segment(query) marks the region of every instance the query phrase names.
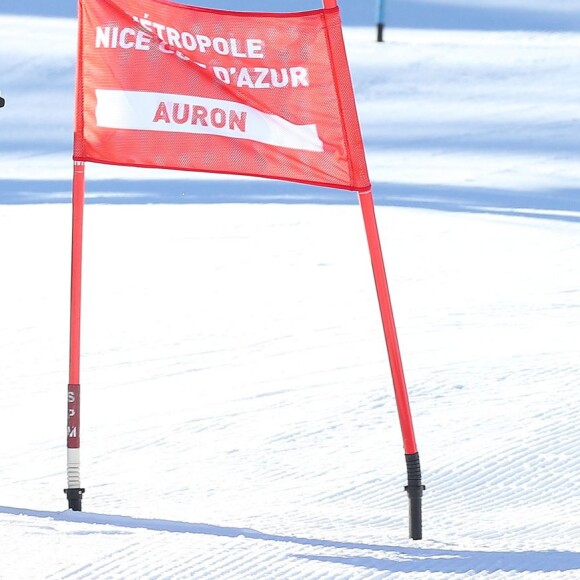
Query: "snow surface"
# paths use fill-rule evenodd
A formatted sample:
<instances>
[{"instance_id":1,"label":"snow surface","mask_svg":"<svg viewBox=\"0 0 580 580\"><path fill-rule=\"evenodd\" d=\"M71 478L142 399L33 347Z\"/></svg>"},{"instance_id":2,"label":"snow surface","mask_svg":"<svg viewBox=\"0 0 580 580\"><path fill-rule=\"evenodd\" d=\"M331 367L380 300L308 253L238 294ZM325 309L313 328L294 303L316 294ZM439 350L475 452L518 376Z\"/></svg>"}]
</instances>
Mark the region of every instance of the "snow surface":
<instances>
[{"instance_id":1,"label":"snow surface","mask_svg":"<svg viewBox=\"0 0 580 580\"><path fill-rule=\"evenodd\" d=\"M374 44L372 28L347 28L345 33L377 204L377 211L425 481L423 541L408 541L403 451L361 217L353 194L281 183L88 165L83 302L82 411L82 483L87 489L81 514L64 510L70 230L70 162L76 25L74 20L51 18L65 3L0 3L0 89L8 102L0 112L0 380L0 578L520 578L580 578L580 444L578 386L580 382L580 202L580 82L580 8L575 1L479 0L392 2L389 8L414 10L414 28L387 28L388 43ZM439 11L458 16L456 31L425 16ZM496 26L476 26L475 9Z\"/></svg>"}]
</instances>

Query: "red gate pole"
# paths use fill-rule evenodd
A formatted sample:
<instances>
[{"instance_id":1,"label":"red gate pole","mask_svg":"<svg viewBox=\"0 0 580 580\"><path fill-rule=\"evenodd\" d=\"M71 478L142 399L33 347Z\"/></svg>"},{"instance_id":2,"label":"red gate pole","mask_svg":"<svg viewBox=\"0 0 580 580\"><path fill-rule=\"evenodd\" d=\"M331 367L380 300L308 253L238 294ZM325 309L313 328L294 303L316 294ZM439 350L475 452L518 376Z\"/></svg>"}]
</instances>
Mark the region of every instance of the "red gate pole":
<instances>
[{"instance_id":1,"label":"red gate pole","mask_svg":"<svg viewBox=\"0 0 580 580\"><path fill-rule=\"evenodd\" d=\"M408 494L409 502L409 537L415 540L422 539L422 498L424 487L421 480L421 470L407 391L394 318L374 208L374 203L371 189L359 193L359 201L362 211L378 298L394 388L398 414L401 428L407 469L408 484L405 488Z\"/></svg>"},{"instance_id":2,"label":"red gate pole","mask_svg":"<svg viewBox=\"0 0 580 580\"><path fill-rule=\"evenodd\" d=\"M378 298L394 388L399 419L402 432L407 470L408 485L404 487L408 494L409 502L409 537L415 540L422 539L422 495L425 488L422 484L419 457L415 437L395 324L376 219L371 189L359 192L359 201L362 211ZM337 7L337 0L323 0L324 8L328 9Z\"/></svg>"},{"instance_id":3,"label":"red gate pole","mask_svg":"<svg viewBox=\"0 0 580 580\"><path fill-rule=\"evenodd\" d=\"M67 430L67 481L68 487L64 490L67 496L69 508L75 511L82 511L82 497L85 490L80 483L80 333L81 299L82 249L83 219L85 185L84 162L74 161L72 196L72 238L71 263L70 337Z\"/></svg>"}]
</instances>

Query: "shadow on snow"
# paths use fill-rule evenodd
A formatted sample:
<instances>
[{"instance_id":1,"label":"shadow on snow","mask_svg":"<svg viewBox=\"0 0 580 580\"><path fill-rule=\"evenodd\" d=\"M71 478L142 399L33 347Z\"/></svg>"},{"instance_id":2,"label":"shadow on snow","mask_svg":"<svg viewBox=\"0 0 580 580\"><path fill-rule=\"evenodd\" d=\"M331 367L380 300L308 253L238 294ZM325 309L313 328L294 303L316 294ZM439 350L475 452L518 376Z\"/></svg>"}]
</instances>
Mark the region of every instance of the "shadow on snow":
<instances>
[{"instance_id":1,"label":"shadow on snow","mask_svg":"<svg viewBox=\"0 0 580 580\"><path fill-rule=\"evenodd\" d=\"M121 180L109 179L105 180L86 180L86 203L126 204L254 203L345 205L358 204L355 192L270 180L207 179L177 179ZM374 183L373 190L376 205L429 209L453 212L486 213L501 215L531 217L580 222L580 197L577 189L521 190L498 189L464 186ZM0 205L51 203L71 203L71 182L67 180L18 180L0 179Z\"/></svg>"},{"instance_id":2,"label":"shadow on snow","mask_svg":"<svg viewBox=\"0 0 580 580\"><path fill-rule=\"evenodd\" d=\"M144 529L155 531L198 534L285 543L311 547L345 550L362 550L376 552L376 557L352 555L294 554L296 558L347 565L363 568L384 571L416 572L420 571L445 573L506 571L529 572L548 572L577 570L580 566L580 554L574 552L544 551L500 552L470 551L370 544L270 534L251 529L156 519L147 519L69 511L54 512L5 507L0 506L0 514L45 518L64 522L105 525L126 529ZM79 534L92 533L82 529ZM103 532L95 530L95 534Z\"/></svg>"},{"instance_id":3,"label":"shadow on snow","mask_svg":"<svg viewBox=\"0 0 580 580\"><path fill-rule=\"evenodd\" d=\"M418 28L460 30L476 30L515 31L520 30L537 31L567 32L580 30L580 16L577 11L564 11L545 2L536 10L528 6L521 9L514 7L494 5L489 6L460 4L443 0L436 2L425 0L388 0L385 21L387 26L407 28Z\"/></svg>"},{"instance_id":4,"label":"shadow on snow","mask_svg":"<svg viewBox=\"0 0 580 580\"><path fill-rule=\"evenodd\" d=\"M476 30L521 30L563 32L580 30L580 16L576 11L564 10L545 1L535 9L527 3L525 10L514 7L495 5L486 6L442 0L435 2L427 0L390 0L386 3L385 22L387 27ZM282 8L271 0L200 0L190 3L195 5L229 10L270 11L290 10L295 11L314 9L322 7L322 0L297 0ZM4 8L1 12L29 15L67 17L76 18L76 5L72 3L48 3L44 0L29 0L24 3L14 3L8 8ZM377 17L376 2L353 0L339 0L343 22L347 25L370 26L376 23Z\"/></svg>"}]
</instances>

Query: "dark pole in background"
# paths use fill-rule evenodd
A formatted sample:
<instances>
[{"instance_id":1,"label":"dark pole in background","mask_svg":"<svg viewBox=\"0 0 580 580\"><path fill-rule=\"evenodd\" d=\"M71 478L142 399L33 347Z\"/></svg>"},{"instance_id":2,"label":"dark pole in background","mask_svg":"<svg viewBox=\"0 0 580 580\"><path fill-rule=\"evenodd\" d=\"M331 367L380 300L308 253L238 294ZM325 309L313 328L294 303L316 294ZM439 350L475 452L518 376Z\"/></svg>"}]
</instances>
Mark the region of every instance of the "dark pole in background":
<instances>
[{"instance_id":1,"label":"dark pole in background","mask_svg":"<svg viewBox=\"0 0 580 580\"><path fill-rule=\"evenodd\" d=\"M383 42L383 34L385 15L386 0L378 0L377 19L377 42Z\"/></svg>"}]
</instances>

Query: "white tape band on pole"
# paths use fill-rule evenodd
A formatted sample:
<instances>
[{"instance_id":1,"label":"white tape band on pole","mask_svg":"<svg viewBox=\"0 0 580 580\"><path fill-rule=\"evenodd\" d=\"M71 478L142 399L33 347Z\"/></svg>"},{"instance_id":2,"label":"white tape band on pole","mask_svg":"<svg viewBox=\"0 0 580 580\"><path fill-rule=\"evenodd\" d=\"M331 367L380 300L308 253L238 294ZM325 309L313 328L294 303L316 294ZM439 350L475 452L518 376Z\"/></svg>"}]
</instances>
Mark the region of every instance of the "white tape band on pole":
<instances>
[{"instance_id":1,"label":"white tape band on pole","mask_svg":"<svg viewBox=\"0 0 580 580\"><path fill-rule=\"evenodd\" d=\"M81 487L80 480L80 448L67 448L67 477L68 487L72 489L79 488Z\"/></svg>"}]
</instances>

